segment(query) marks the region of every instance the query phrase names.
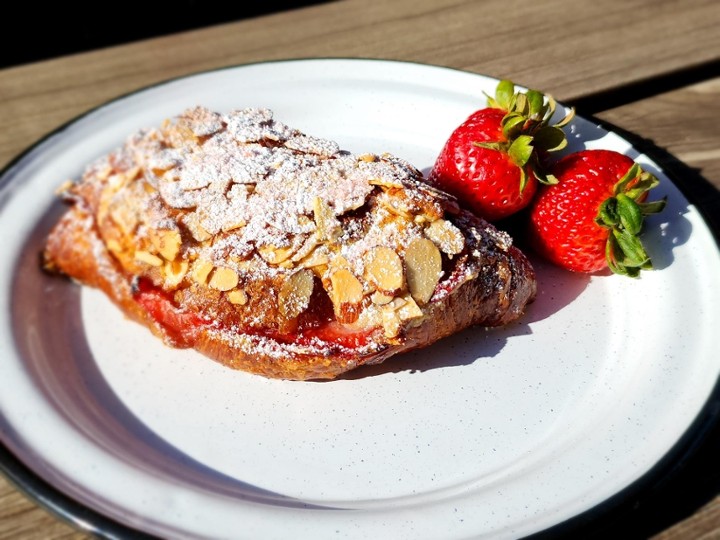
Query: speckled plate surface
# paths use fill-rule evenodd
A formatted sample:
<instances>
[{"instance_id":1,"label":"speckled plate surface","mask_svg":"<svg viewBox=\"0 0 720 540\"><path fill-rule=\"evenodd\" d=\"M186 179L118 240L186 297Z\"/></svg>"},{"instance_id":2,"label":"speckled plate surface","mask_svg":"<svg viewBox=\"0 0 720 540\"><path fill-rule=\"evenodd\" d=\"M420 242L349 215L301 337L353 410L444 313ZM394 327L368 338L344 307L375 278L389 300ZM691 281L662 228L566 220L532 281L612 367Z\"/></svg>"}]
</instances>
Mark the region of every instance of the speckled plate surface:
<instances>
[{"instance_id":1,"label":"speckled plate surface","mask_svg":"<svg viewBox=\"0 0 720 540\"><path fill-rule=\"evenodd\" d=\"M546 529L596 506L636 482L670 452L700 414L718 380L720 358L711 347L720 319L720 258L715 240L697 211L655 165L619 137L580 118L574 124L570 148L601 147L624 151L662 179L656 195L670 197L667 211L650 219L646 243L658 269L636 280L611 276L579 276L536 262L540 295L521 321L499 330L470 329L432 346L331 382L287 382L231 371L191 351L170 350L140 326L127 321L101 294L40 273L37 259L46 233L62 210L52 192L64 179L78 175L86 163L119 145L127 135L199 103L220 111L249 106L272 107L280 120L314 135L332 138L351 151L390 151L428 170L449 132L483 101L482 92L493 93L496 79L437 67L385 61L327 59L248 65L179 79L121 98L85 115L36 145L4 172L0 185L0 229L5 239L0 266L0 433L6 472L10 458L25 476L43 480L46 489L89 513L74 518L79 525L102 531L105 518L119 528L174 538L214 537L411 538L517 537Z\"/></svg>"}]
</instances>

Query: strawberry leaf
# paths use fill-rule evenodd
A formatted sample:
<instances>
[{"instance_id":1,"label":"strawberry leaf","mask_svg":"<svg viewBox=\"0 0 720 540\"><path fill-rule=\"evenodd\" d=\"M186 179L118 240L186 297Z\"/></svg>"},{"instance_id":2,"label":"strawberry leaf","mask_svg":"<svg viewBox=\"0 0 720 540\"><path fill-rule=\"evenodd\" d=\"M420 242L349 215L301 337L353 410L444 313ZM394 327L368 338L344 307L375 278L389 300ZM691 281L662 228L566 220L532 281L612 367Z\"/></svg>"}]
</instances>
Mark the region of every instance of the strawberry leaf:
<instances>
[{"instance_id":1,"label":"strawberry leaf","mask_svg":"<svg viewBox=\"0 0 720 540\"><path fill-rule=\"evenodd\" d=\"M560 183L557 177L551 174L545 172L536 167L533 167L533 173L536 179L541 183L547 185L554 185Z\"/></svg>"},{"instance_id":2,"label":"strawberry leaf","mask_svg":"<svg viewBox=\"0 0 720 540\"><path fill-rule=\"evenodd\" d=\"M605 254L607 263L610 270L614 273L620 275L628 275L624 265L618 261L618 258L622 258L622 252L617 242L612 234L610 234L606 243Z\"/></svg>"},{"instance_id":3,"label":"strawberry leaf","mask_svg":"<svg viewBox=\"0 0 720 540\"><path fill-rule=\"evenodd\" d=\"M595 221L599 226L610 229L606 246L606 258L609 268L615 273L632 277L638 277L641 269L652 269L652 263L638 236L642 229L645 216L662 211L666 204L666 198L648 203L640 203L635 199L646 192L648 187L657 184L657 178L642 171L638 165L634 164L615 186L616 196L607 198L600 206Z\"/></svg>"},{"instance_id":4,"label":"strawberry leaf","mask_svg":"<svg viewBox=\"0 0 720 540\"><path fill-rule=\"evenodd\" d=\"M626 231L620 231L615 229L612 235L616 241L622 253L622 265L628 267L645 268L650 260L643 246L638 237Z\"/></svg>"},{"instance_id":5,"label":"strawberry leaf","mask_svg":"<svg viewBox=\"0 0 720 540\"><path fill-rule=\"evenodd\" d=\"M507 145L505 143L495 142L473 142L473 145L478 147L483 148L489 149L497 151L503 151Z\"/></svg>"},{"instance_id":6,"label":"strawberry leaf","mask_svg":"<svg viewBox=\"0 0 720 540\"><path fill-rule=\"evenodd\" d=\"M523 192L527 183L527 176L525 170L525 168L521 166L519 169L520 170L520 174L519 191L521 194Z\"/></svg>"},{"instance_id":7,"label":"strawberry leaf","mask_svg":"<svg viewBox=\"0 0 720 540\"><path fill-rule=\"evenodd\" d=\"M544 110L544 98L543 94L535 90L528 90L526 93L528 104L529 102L529 114L532 116L537 116L542 117Z\"/></svg>"},{"instance_id":8,"label":"strawberry leaf","mask_svg":"<svg viewBox=\"0 0 720 540\"><path fill-rule=\"evenodd\" d=\"M643 216L641 208L636 202L624 194L621 193L616 196L617 204L617 211L620 219L620 223L626 232L631 235L636 235L640 233L643 222Z\"/></svg>"},{"instance_id":9,"label":"strawberry leaf","mask_svg":"<svg viewBox=\"0 0 720 540\"><path fill-rule=\"evenodd\" d=\"M511 159L517 166L522 168L526 165L533 153L533 137L526 135L519 135L512 143L508 149L508 154Z\"/></svg>"},{"instance_id":10,"label":"strawberry leaf","mask_svg":"<svg viewBox=\"0 0 720 540\"><path fill-rule=\"evenodd\" d=\"M571 108L564 118L555 124L555 127L561 128L565 126L570 123L570 122L575 116L575 109ZM553 105L553 109L554 111L554 107Z\"/></svg>"},{"instance_id":11,"label":"strawberry leaf","mask_svg":"<svg viewBox=\"0 0 720 540\"><path fill-rule=\"evenodd\" d=\"M536 147L549 152L561 150L567 146L567 140L564 133L561 129L554 126L544 126L537 131L534 136Z\"/></svg>"},{"instance_id":12,"label":"strawberry leaf","mask_svg":"<svg viewBox=\"0 0 720 540\"><path fill-rule=\"evenodd\" d=\"M667 203L667 196L662 199L657 201L653 201L649 203L638 203L643 215L649 215L658 213L662 211L665 207Z\"/></svg>"},{"instance_id":13,"label":"strawberry leaf","mask_svg":"<svg viewBox=\"0 0 720 540\"><path fill-rule=\"evenodd\" d=\"M620 223L620 218L617 207L617 199L613 197L609 197L599 206L598 215L595 219L595 222L602 227L611 229Z\"/></svg>"},{"instance_id":14,"label":"strawberry leaf","mask_svg":"<svg viewBox=\"0 0 720 540\"><path fill-rule=\"evenodd\" d=\"M498 85L496 89L495 99L493 100L495 103L494 108L498 108L506 110L511 110L510 106L512 98L515 93L515 86L510 80L502 80Z\"/></svg>"},{"instance_id":15,"label":"strawberry leaf","mask_svg":"<svg viewBox=\"0 0 720 540\"><path fill-rule=\"evenodd\" d=\"M526 117L528 116L530 108L528 100L526 94L519 93L514 95L514 102L512 105L512 110L517 112L521 114Z\"/></svg>"},{"instance_id":16,"label":"strawberry leaf","mask_svg":"<svg viewBox=\"0 0 720 540\"><path fill-rule=\"evenodd\" d=\"M510 113L505 116L501 122L503 134L508 140L514 138L514 132L521 130L527 118L517 113Z\"/></svg>"}]
</instances>

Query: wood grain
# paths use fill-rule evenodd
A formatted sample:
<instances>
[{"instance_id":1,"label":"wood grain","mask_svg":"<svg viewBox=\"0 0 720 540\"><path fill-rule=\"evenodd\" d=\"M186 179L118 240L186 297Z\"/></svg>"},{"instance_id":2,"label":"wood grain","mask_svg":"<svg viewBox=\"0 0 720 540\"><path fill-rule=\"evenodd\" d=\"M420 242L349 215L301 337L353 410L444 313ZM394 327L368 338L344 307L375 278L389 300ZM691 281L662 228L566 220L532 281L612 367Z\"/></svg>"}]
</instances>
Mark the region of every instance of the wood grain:
<instances>
[{"instance_id":1,"label":"wood grain","mask_svg":"<svg viewBox=\"0 0 720 540\"><path fill-rule=\"evenodd\" d=\"M720 77L710 80L606 111L596 115L600 119L631 132L662 149L701 175L720 190L720 123L719 119L720 87Z\"/></svg>"},{"instance_id":2,"label":"wood grain","mask_svg":"<svg viewBox=\"0 0 720 540\"><path fill-rule=\"evenodd\" d=\"M26 540L78 540L89 538L86 534L77 531L48 512L42 509L18 492L14 490L4 477L0 476L0 539L7 540L21 539Z\"/></svg>"},{"instance_id":3,"label":"wood grain","mask_svg":"<svg viewBox=\"0 0 720 540\"><path fill-rule=\"evenodd\" d=\"M653 157L699 209L713 229L720 232L720 121L720 77L599 113L596 117L617 127L640 149Z\"/></svg>"},{"instance_id":4,"label":"wood grain","mask_svg":"<svg viewBox=\"0 0 720 540\"><path fill-rule=\"evenodd\" d=\"M513 79L519 83L543 89L563 100L572 99L720 58L720 11L713 0L655 2L651 0L610 0L605 2L549 0L543 2L451 0L344 0L210 28L4 70L0 77L0 112L4 128L0 134L0 166L48 131L102 102L149 84L201 70L237 64L275 59L325 56L390 58L449 66Z\"/></svg>"},{"instance_id":5,"label":"wood grain","mask_svg":"<svg viewBox=\"0 0 720 540\"><path fill-rule=\"evenodd\" d=\"M503 77L552 92L561 100L571 100L720 59L720 13L714 0L659 1L645 0L506 2L459 0L344 0L293 11L0 71L0 167L47 132L89 109L115 97L156 82L202 70L264 60L323 56L388 58L443 65ZM693 172L720 190L720 137L717 120L720 116L720 78L602 112L596 116L667 152L662 163L680 176ZM27 499L0 476L0 539L74 539L87 538ZM720 497L693 516L662 533L657 539L720 538ZM711 205L718 191L703 189L701 193Z\"/></svg>"}]
</instances>

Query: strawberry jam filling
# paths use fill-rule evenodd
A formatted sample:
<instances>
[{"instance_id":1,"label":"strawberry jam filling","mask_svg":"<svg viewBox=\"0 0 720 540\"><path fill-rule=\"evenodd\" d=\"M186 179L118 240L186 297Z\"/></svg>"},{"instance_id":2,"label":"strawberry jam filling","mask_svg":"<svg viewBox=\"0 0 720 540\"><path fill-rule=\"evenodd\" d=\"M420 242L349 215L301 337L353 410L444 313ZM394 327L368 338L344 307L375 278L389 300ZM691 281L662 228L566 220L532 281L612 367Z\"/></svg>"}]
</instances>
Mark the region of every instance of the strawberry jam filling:
<instances>
[{"instance_id":1,"label":"strawberry jam filling","mask_svg":"<svg viewBox=\"0 0 720 540\"><path fill-rule=\"evenodd\" d=\"M355 349L368 345L373 331L350 329L334 320L331 306L330 311L321 298L313 304L314 309L306 311L299 319L297 329L291 333L283 333L276 329L263 329L249 328L242 331L246 334L267 337L283 343L303 345L310 345L319 341L349 349ZM192 347L203 329L222 326L196 313L177 305L169 294L146 279L139 279L133 287L133 298L179 347Z\"/></svg>"},{"instance_id":2,"label":"strawberry jam filling","mask_svg":"<svg viewBox=\"0 0 720 540\"><path fill-rule=\"evenodd\" d=\"M133 298L152 318L156 323L164 329L169 338L179 346L191 347L194 343L203 327L209 326L210 322L195 313L176 306L168 293L155 286L148 280L140 279L135 284L133 288Z\"/></svg>"}]
</instances>

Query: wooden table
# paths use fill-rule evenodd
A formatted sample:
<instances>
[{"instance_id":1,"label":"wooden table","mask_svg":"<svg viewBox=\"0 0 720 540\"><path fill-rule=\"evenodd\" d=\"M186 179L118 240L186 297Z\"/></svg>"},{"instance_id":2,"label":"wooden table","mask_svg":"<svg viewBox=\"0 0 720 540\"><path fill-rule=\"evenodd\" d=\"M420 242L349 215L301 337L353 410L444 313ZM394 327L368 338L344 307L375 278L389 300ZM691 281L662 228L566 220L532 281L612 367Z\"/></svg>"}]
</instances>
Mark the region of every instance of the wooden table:
<instances>
[{"instance_id":1,"label":"wooden table","mask_svg":"<svg viewBox=\"0 0 720 540\"><path fill-rule=\"evenodd\" d=\"M165 79L217 67L264 60L309 57L361 57L405 60L448 66L514 80L520 84L546 90L561 101L577 104L580 115L592 115L617 127L652 154L680 185L693 194L715 228L720 231L720 31L720 9L715 0L690 0L682 2L643 0L582 1L546 0L540 2L447 0L342 0L268 16L0 71L0 167L46 133L86 110L122 94ZM668 539L720 537L720 466L707 466L720 452L720 436L716 427L705 446L705 459L689 464L685 473L636 504L612 530L632 536ZM0 478L0 538L49 539L85 537L30 501L6 481Z\"/></svg>"}]
</instances>

